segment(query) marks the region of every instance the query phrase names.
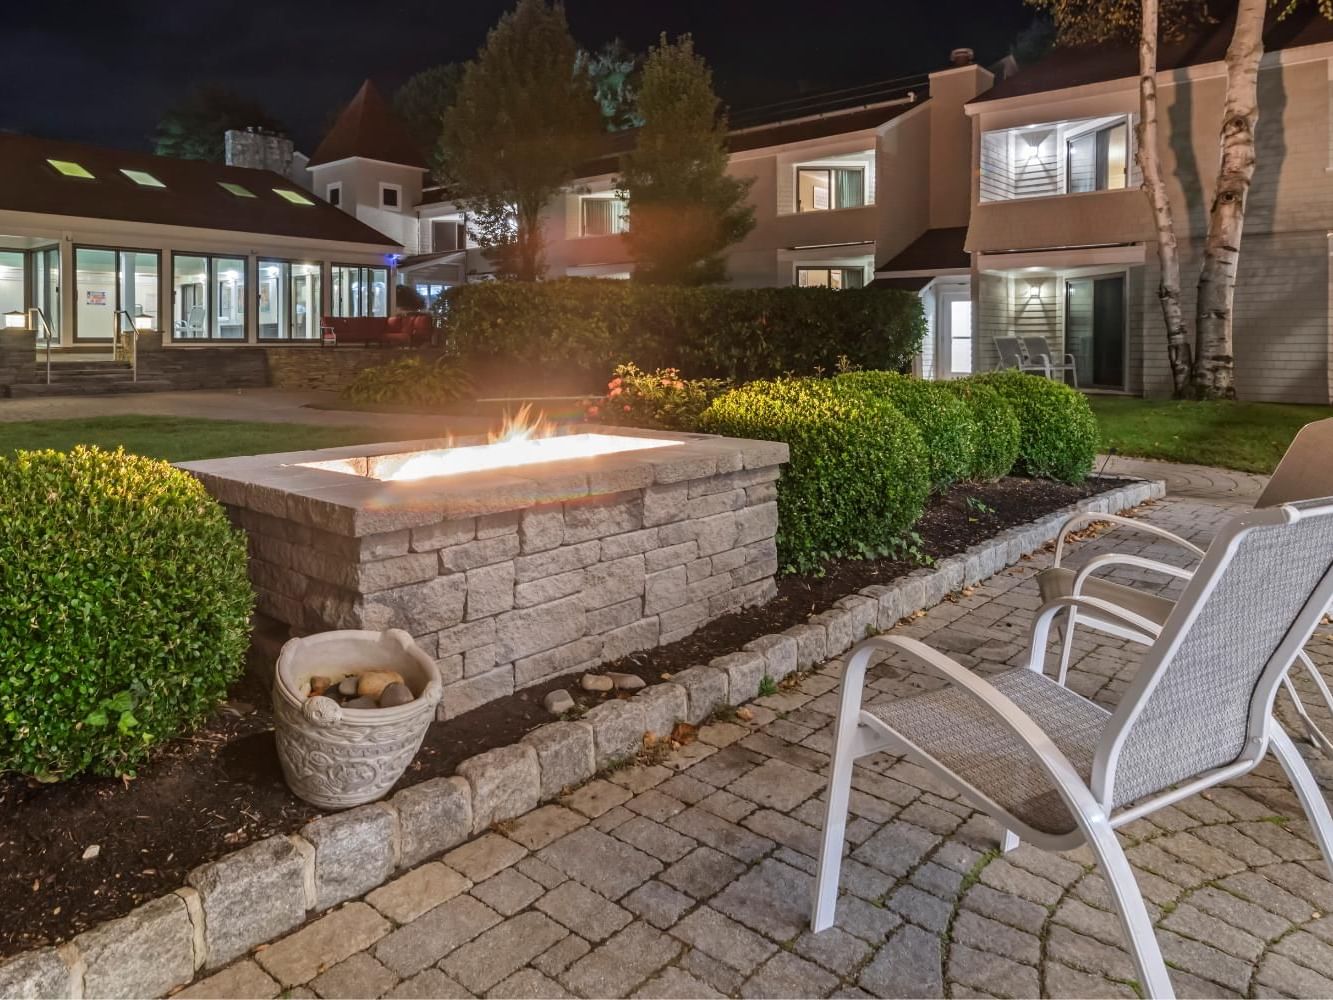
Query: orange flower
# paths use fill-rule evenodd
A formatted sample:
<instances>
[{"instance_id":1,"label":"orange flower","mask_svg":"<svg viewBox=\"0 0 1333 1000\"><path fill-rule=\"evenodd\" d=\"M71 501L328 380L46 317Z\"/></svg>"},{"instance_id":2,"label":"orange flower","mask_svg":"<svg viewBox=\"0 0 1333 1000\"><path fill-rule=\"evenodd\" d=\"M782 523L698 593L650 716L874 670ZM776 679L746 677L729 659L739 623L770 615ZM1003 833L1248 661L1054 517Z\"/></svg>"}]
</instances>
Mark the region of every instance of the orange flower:
<instances>
[{"instance_id":1,"label":"orange flower","mask_svg":"<svg viewBox=\"0 0 1333 1000\"><path fill-rule=\"evenodd\" d=\"M630 412L633 408L628 404L627 404L623 406L623 411L626 412Z\"/></svg>"},{"instance_id":2,"label":"orange flower","mask_svg":"<svg viewBox=\"0 0 1333 1000\"><path fill-rule=\"evenodd\" d=\"M596 417L599 412L599 407L594 405L589 407L586 412L588 417Z\"/></svg>"},{"instance_id":3,"label":"orange flower","mask_svg":"<svg viewBox=\"0 0 1333 1000\"><path fill-rule=\"evenodd\" d=\"M621 394L622 390L619 386L610 389L609 396L613 398Z\"/></svg>"},{"instance_id":4,"label":"orange flower","mask_svg":"<svg viewBox=\"0 0 1333 1000\"><path fill-rule=\"evenodd\" d=\"M619 387L622 383L622 379L619 377L615 377L608 383L608 387L613 389Z\"/></svg>"}]
</instances>

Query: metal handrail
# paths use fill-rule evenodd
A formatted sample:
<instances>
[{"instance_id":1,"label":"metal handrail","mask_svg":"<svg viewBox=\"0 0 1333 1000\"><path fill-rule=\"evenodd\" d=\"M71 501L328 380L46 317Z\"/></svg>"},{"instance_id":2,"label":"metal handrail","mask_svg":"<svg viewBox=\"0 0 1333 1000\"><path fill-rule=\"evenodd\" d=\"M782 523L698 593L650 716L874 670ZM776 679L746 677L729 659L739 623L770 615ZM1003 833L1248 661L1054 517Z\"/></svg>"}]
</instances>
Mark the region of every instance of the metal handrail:
<instances>
[{"instance_id":1,"label":"metal handrail","mask_svg":"<svg viewBox=\"0 0 1333 1000\"><path fill-rule=\"evenodd\" d=\"M34 306L29 308L29 328L36 331L38 322L40 322L41 327L45 332L45 352L46 384L51 385L51 342L54 337L54 333L42 309Z\"/></svg>"},{"instance_id":2,"label":"metal handrail","mask_svg":"<svg viewBox=\"0 0 1333 1000\"><path fill-rule=\"evenodd\" d=\"M113 320L116 326L116 336L117 340L123 331L119 329L119 321L122 316L129 321L130 345L130 361L132 373L132 382L137 382L137 336L138 328L132 315L126 310L122 308L116 310ZM115 351L113 343L113 361Z\"/></svg>"}]
</instances>

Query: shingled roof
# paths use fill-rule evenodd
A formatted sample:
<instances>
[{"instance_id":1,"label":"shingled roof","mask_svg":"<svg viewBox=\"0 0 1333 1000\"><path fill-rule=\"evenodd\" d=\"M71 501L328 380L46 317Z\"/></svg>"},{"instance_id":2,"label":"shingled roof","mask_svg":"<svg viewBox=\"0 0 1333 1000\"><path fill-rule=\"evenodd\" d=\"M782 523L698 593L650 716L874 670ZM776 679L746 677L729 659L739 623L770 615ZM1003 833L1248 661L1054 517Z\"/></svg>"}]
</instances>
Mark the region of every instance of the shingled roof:
<instances>
[{"instance_id":1,"label":"shingled roof","mask_svg":"<svg viewBox=\"0 0 1333 1000\"><path fill-rule=\"evenodd\" d=\"M353 157L371 159L423 169L429 169L423 153L382 94L370 80L366 80L353 98L339 114L332 128L316 149L308 165L314 167Z\"/></svg>"},{"instance_id":2,"label":"shingled roof","mask_svg":"<svg viewBox=\"0 0 1333 1000\"><path fill-rule=\"evenodd\" d=\"M114 220L374 245L397 249L394 241L273 172L180 159L64 141L0 134L0 210L92 219ZM78 165L89 177L63 175L51 164L51 160ZM143 172L158 185L138 183L124 171ZM305 199L305 204L288 200L293 196Z\"/></svg>"},{"instance_id":3,"label":"shingled roof","mask_svg":"<svg viewBox=\"0 0 1333 1000\"><path fill-rule=\"evenodd\" d=\"M1120 45L1104 44L1056 48L1044 58L1001 81L970 103L977 104L1126 78L1136 78L1138 74L1137 46L1128 43ZM1264 34L1265 52L1333 41L1333 22L1322 16L1313 4L1297 8L1287 17L1279 17L1283 4L1269 8ZM1234 28L1234 6L1231 14L1180 41L1161 44L1159 51L1159 69L1164 71L1223 60Z\"/></svg>"}]
</instances>

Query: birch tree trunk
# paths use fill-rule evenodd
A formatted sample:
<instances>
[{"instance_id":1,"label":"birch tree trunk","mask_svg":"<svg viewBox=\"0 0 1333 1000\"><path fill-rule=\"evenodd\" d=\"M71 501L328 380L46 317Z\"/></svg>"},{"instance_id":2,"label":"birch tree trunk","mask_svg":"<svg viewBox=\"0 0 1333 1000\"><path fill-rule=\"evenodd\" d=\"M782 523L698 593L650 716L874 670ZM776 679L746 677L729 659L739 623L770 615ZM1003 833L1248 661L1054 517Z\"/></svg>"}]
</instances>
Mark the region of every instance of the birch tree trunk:
<instances>
[{"instance_id":1,"label":"birch tree trunk","mask_svg":"<svg viewBox=\"0 0 1333 1000\"><path fill-rule=\"evenodd\" d=\"M1258 72L1263 50L1262 34L1267 0L1239 0L1233 37L1228 47L1225 108L1220 133L1220 161L1214 196L1211 204L1197 299L1195 389L1204 398L1234 398L1233 305L1235 282L1247 198L1255 167L1255 129L1258 117L1257 94Z\"/></svg>"},{"instance_id":2,"label":"birch tree trunk","mask_svg":"<svg viewBox=\"0 0 1333 1000\"><path fill-rule=\"evenodd\" d=\"M1159 0L1143 0L1139 50L1140 71L1139 80L1140 117L1136 132L1136 157L1142 177L1142 186L1152 210L1160 275L1157 292L1165 326L1168 352L1175 397L1181 398L1189 387L1192 371L1191 352L1182 311L1179 254L1171 206L1162 176L1159 149L1157 71L1157 58L1159 27Z\"/></svg>"}]
</instances>

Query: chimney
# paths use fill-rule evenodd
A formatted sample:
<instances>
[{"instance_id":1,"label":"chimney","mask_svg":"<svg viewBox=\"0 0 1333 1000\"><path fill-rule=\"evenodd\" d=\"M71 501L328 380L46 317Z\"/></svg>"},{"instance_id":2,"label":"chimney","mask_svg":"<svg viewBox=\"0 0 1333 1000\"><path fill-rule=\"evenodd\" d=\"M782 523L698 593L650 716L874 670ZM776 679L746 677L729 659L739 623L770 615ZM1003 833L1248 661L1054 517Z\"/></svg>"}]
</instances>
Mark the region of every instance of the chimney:
<instances>
[{"instance_id":1,"label":"chimney","mask_svg":"<svg viewBox=\"0 0 1333 1000\"><path fill-rule=\"evenodd\" d=\"M967 47L959 47L952 50L950 54L950 64L955 67L960 67L971 65L974 61L974 50Z\"/></svg>"},{"instance_id":2,"label":"chimney","mask_svg":"<svg viewBox=\"0 0 1333 1000\"><path fill-rule=\"evenodd\" d=\"M292 176L294 146L292 140L282 134L252 127L243 130L235 129L227 130L224 137L225 161L227 165L270 170L284 176Z\"/></svg>"}]
</instances>

